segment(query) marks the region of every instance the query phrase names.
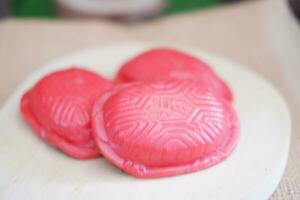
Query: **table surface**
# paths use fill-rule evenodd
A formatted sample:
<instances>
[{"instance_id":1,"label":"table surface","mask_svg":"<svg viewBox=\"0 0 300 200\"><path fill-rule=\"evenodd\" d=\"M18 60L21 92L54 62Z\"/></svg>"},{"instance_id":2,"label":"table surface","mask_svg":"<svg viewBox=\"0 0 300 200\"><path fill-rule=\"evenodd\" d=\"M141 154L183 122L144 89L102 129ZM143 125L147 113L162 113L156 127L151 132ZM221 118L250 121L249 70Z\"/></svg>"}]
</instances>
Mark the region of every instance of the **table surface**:
<instances>
[{"instance_id":1,"label":"table surface","mask_svg":"<svg viewBox=\"0 0 300 200\"><path fill-rule=\"evenodd\" d=\"M271 198L273 200L282 199L289 200L300 199L300 159L298 159L300 152L300 133L300 125L296 123L300 118L300 87L297 81L300 75L300 68L297 66L300 54L300 29L288 14L282 0L261 0L241 3L204 11L172 16L134 25L124 25L119 23L100 20L77 21L63 20L58 21L40 20L24 20L8 19L0 21L0 104L2 104L9 95L28 75L40 66L48 61L71 52L86 48L107 44L140 40L145 41L159 41L189 45L226 57L242 64L262 75L271 81L284 97L291 110L293 125L293 132L288 165L284 176L278 188Z\"/></svg>"}]
</instances>

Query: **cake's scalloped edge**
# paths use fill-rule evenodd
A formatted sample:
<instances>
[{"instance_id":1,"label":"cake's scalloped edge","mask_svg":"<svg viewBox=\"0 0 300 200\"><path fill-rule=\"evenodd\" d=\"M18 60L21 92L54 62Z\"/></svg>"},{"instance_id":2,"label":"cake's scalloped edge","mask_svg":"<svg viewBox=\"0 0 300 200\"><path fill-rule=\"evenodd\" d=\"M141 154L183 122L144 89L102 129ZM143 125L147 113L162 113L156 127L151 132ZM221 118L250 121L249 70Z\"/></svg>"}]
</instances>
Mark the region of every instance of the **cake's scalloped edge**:
<instances>
[{"instance_id":1,"label":"cake's scalloped edge","mask_svg":"<svg viewBox=\"0 0 300 200\"><path fill-rule=\"evenodd\" d=\"M88 159L95 158L101 156L99 149L93 149L84 147L84 143L81 147L77 144L73 144L67 141L63 138L53 131L49 130L46 130L38 121L32 112L29 103L30 99L29 97L31 90L28 90L22 97L20 103L20 110L23 117L23 118L31 128L38 137L49 144L57 148L66 154L74 158L81 159ZM47 136L51 135L51 137Z\"/></svg>"}]
</instances>

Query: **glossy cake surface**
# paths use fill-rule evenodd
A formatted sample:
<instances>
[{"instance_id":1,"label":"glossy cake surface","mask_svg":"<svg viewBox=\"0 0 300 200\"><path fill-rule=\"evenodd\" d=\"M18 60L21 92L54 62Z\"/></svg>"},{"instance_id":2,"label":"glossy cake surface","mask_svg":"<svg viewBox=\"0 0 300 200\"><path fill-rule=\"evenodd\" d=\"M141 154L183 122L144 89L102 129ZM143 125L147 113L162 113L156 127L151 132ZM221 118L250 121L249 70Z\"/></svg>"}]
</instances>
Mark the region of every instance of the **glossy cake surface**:
<instances>
[{"instance_id":1,"label":"glossy cake surface","mask_svg":"<svg viewBox=\"0 0 300 200\"><path fill-rule=\"evenodd\" d=\"M107 80L92 72L77 68L63 70L54 72L44 77L32 88L23 95L20 107L23 117L34 130L41 139L56 147L70 156L81 159L85 159L99 156L100 153L92 137L91 115L91 110L95 100L105 91L111 87L111 83Z\"/></svg>"},{"instance_id":2,"label":"glossy cake surface","mask_svg":"<svg viewBox=\"0 0 300 200\"><path fill-rule=\"evenodd\" d=\"M219 77L217 75L208 64L201 60L191 55L181 52L177 50L166 48L156 48L144 52L126 62L120 69L117 76L117 80L120 82L124 82L141 81L146 82L172 80L188 80L197 81L201 84L205 84L209 87L211 87L213 92L229 101L233 101L233 95L230 89L224 81Z\"/></svg>"},{"instance_id":3,"label":"glossy cake surface","mask_svg":"<svg viewBox=\"0 0 300 200\"><path fill-rule=\"evenodd\" d=\"M122 86L106 93L96 102L93 111L93 120L94 132L96 141L105 157L117 166L126 172L137 177L150 178L175 175L197 171L211 166L223 160L228 156L235 146L239 136L239 124L234 110L228 102L216 96L207 85L202 85L197 82L185 81L165 81L152 83L135 83Z\"/></svg>"}]
</instances>

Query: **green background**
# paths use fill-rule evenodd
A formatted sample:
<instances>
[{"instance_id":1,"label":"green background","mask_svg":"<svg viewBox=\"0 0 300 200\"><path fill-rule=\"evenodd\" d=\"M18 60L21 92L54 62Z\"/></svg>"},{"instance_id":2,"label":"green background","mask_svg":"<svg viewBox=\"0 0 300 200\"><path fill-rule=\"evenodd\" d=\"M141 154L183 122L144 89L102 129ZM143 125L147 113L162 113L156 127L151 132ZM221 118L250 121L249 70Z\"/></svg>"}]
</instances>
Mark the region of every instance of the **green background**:
<instances>
[{"instance_id":1,"label":"green background","mask_svg":"<svg viewBox=\"0 0 300 200\"><path fill-rule=\"evenodd\" d=\"M56 15L54 4L54 0L10 0L10 4L12 11L12 12L15 16L24 17L55 17ZM165 10L164 14L169 14L188 11L205 8L207 8L221 3L225 0L168 0L168 3L169 7Z\"/></svg>"}]
</instances>

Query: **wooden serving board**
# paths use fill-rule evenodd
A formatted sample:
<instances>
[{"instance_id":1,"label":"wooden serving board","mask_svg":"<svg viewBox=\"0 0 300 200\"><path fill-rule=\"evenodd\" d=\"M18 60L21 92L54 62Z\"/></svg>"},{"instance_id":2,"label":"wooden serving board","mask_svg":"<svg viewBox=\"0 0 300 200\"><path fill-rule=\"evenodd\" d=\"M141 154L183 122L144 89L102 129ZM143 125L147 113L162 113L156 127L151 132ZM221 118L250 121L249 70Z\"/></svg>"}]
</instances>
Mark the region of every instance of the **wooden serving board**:
<instances>
[{"instance_id":1,"label":"wooden serving board","mask_svg":"<svg viewBox=\"0 0 300 200\"><path fill-rule=\"evenodd\" d=\"M287 161L290 138L290 118L286 104L276 90L266 81L239 65L221 58L189 47L175 46L177 48L191 53L203 59L212 65L218 74L228 82L234 93L235 97L234 107L237 111L241 125L241 137L237 147L230 157L225 161L215 166L205 170L190 174L173 177L145 180L134 178L120 171L103 158L85 161L76 160L66 156L38 139L22 119L19 110L19 101L22 94L44 75L52 71L73 65L82 66L112 78L121 64L132 56L144 50L159 45L139 43L129 43L101 47L79 52L54 61L44 66L38 71L30 76L7 100L0 112L0 200L17 199L27 200L54 199L91 200L95 199L108 200L142 200L164 199L181 200L185 199L222 200L265 200L272 194L280 180Z\"/></svg>"}]
</instances>

